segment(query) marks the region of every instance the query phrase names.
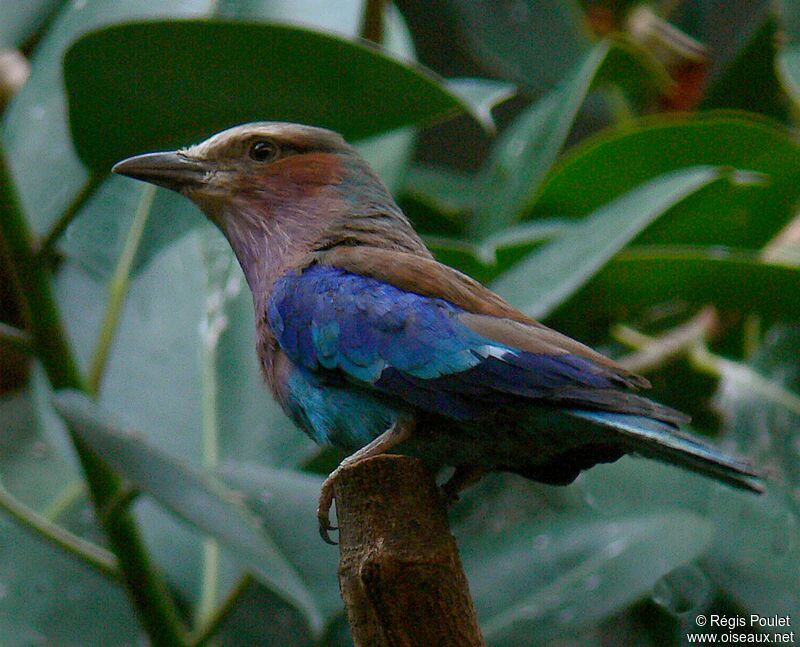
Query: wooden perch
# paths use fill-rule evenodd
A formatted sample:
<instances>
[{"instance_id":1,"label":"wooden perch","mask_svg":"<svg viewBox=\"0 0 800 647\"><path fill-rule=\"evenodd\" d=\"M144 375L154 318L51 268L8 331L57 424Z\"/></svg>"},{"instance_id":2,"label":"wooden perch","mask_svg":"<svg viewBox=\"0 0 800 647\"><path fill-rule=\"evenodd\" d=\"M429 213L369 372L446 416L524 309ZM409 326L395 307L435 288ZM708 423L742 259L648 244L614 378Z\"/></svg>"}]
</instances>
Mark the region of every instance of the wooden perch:
<instances>
[{"instance_id":1,"label":"wooden perch","mask_svg":"<svg viewBox=\"0 0 800 647\"><path fill-rule=\"evenodd\" d=\"M340 551L339 581L356 647L468 647L484 645L454 538L450 532L443 498L430 473L419 459L395 455L381 455L343 469L334 484L339 531Z\"/></svg>"}]
</instances>

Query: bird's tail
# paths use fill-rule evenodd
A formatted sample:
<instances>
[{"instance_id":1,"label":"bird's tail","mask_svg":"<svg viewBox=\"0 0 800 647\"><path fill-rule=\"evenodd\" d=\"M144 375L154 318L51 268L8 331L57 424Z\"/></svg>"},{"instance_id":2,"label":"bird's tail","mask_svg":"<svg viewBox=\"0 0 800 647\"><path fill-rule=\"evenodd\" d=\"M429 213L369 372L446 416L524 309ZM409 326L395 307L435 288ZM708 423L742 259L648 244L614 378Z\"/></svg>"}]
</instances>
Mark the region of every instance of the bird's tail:
<instances>
[{"instance_id":1,"label":"bird's tail","mask_svg":"<svg viewBox=\"0 0 800 647\"><path fill-rule=\"evenodd\" d=\"M615 443L631 453L677 465L706 476L711 477L738 488L760 493L764 492L763 475L746 462L726 456L714 448L679 430L673 425L642 416L602 411L572 410L569 414L605 428L613 434Z\"/></svg>"}]
</instances>

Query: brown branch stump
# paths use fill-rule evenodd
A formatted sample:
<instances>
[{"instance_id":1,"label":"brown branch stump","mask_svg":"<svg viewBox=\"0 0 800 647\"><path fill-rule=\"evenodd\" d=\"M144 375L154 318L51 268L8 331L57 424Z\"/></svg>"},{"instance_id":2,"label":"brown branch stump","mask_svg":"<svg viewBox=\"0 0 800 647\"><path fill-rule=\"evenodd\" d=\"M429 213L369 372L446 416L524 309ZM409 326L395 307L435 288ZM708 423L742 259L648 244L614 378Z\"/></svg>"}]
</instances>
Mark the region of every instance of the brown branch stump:
<instances>
[{"instance_id":1,"label":"brown branch stump","mask_svg":"<svg viewBox=\"0 0 800 647\"><path fill-rule=\"evenodd\" d=\"M419 459L394 455L381 455L343 469L334 482L340 543L339 583L356 647L480 647L484 645L454 538L450 532L443 498L430 473Z\"/></svg>"}]
</instances>

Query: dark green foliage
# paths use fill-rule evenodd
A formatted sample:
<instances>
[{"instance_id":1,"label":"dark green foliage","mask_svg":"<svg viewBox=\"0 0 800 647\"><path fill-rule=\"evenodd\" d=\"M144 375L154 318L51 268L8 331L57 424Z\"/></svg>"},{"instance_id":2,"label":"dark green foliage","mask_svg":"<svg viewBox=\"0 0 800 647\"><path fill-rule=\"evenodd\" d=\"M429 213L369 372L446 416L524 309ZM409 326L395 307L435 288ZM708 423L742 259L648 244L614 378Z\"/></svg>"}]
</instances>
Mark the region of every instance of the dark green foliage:
<instances>
[{"instance_id":1,"label":"dark green foliage","mask_svg":"<svg viewBox=\"0 0 800 647\"><path fill-rule=\"evenodd\" d=\"M347 645L336 579L337 552L319 541L314 514L322 467L335 459L296 431L265 392L255 357L251 298L226 243L186 199L108 174L108 165L129 154L189 144L239 120L286 119L333 127L353 138L401 200L439 258L489 283L522 309L620 356L643 345L657 354L647 371L656 397L693 415L698 429L776 473L764 497L750 496L675 469L630 458L595 468L564 489L539 486L513 476L494 476L468 492L450 515L489 645L544 645L577 634L583 644L681 644L697 613L798 615L800 432L800 235L776 237L795 218L800 197L800 148L790 133L800 96L797 5L786 1L780 14L763 13L749 32L736 19L726 42L713 11L677 11L681 26L726 48L703 96L709 111L679 115L660 113L657 96L668 89L666 71L651 53L625 40L596 40L581 17L589 3L505 3L494 13L481 1L398 2L409 17L450 25L439 44L454 42L488 79L446 81L412 63L411 36L396 8L387 10L383 50L355 43L363 8L361 0L79 1L38 1L0 8L0 45L31 48L33 75L3 116L0 139L10 174L0 194L20 198L0 202L0 236L19 215L29 234L4 241L17 249L36 235L53 254L22 259L42 271L19 287L39 307L48 306L48 274L65 331L62 348L40 346L27 383L0 397L0 508L32 513L0 516L0 641L4 644L141 644L143 631L114 569L66 428L113 467L126 485L115 505L130 509L184 624L197 630L212 622L221 645ZM521 88L478 171L419 163L436 157L414 147L422 127L428 147L440 131L429 125L461 110L490 125L493 105L508 97L512 82ZM719 322L668 354L656 340L712 304ZM72 354L100 404L79 395L53 393ZM47 534L54 523L91 542L88 555ZM478 142L474 122L462 128L468 146ZM433 59L423 61L435 71L457 65ZM609 2L618 17L630 3ZM783 28L785 46L772 39Z\"/></svg>"}]
</instances>

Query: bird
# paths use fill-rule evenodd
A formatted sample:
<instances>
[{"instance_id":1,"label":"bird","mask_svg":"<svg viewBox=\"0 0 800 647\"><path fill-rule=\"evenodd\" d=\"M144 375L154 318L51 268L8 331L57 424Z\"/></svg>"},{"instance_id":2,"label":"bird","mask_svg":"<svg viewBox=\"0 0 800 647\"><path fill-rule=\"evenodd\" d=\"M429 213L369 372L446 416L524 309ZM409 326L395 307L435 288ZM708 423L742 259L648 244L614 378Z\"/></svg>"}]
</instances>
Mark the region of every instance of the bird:
<instances>
[{"instance_id":1,"label":"bird","mask_svg":"<svg viewBox=\"0 0 800 647\"><path fill-rule=\"evenodd\" d=\"M449 499L490 471L512 472L545 484L568 485L585 469L632 454L677 465L745 490L762 492L761 475L748 462L728 456L682 429L689 417L640 394L650 382L591 348L532 319L476 280L436 260L386 187L362 156L338 133L318 127L284 122L253 122L229 128L200 143L178 150L137 155L118 162L112 172L175 190L195 203L226 237L242 269L254 301L257 352L267 386L290 419L317 444L332 444L348 454L322 485L317 516L321 537L330 544L333 481L344 467L389 451L418 456L433 469L455 468L444 489Z\"/></svg>"}]
</instances>

